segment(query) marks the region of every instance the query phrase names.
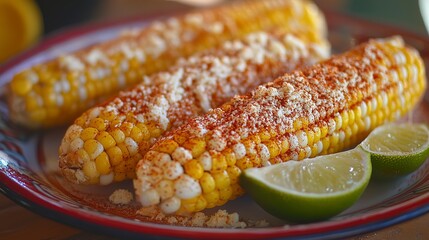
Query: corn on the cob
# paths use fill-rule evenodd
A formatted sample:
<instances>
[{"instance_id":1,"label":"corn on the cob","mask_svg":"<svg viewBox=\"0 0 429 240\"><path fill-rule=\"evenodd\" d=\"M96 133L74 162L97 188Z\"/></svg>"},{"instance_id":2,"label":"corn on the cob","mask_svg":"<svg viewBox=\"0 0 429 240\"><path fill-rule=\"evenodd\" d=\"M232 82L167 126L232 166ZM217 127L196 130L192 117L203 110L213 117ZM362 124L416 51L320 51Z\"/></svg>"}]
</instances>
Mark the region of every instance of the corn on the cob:
<instances>
[{"instance_id":1,"label":"corn on the cob","mask_svg":"<svg viewBox=\"0 0 429 240\"><path fill-rule=\"evenodd\" d=\"M259 87L247 95L235 97L230 102L210 111L205 115L193 119L172 131L155 143L136 167L137 178L134 182L137 198L144 207L154 208L168 214L180 214L199 211L221 205L243 193L237 179L240 173L244 169L269 165L293 159L298 160L305 158L339 151L360 142L371 129L387 121L393 121L412 108L423 94L425 87L425 76L423 63L417 51L406 47L400 38L382 40L374 40L359 46L348 52L311 67L285 75L268 84Z\"/></svg>"},{"instance_id":2,"label":"corn on the cob","mask_svg":"<svg viewBox=\"0 0 429 240\"><path fill-rule=\"evenodd\" d=\"M269 81L289 70L327 58L329 54L329 45L325 42L311 43L289 34L256 32L249 35L242 40L229 41L219 48L202 52L180 62L168 72L161 72L146 78L144 82L129 91L121 92L118 97L107 103L89 110L76 120L74 124L67 130L60 147L60 168L66 178L76 183L94 183L108 184L113 181L118 181L135 177L135 165L155 140L165 131L181 124L189 118L205 113L211 108L219 106L237 94L242 94L253 89L258 85ZM190 146L199 142L189 142Z\"/></svg>"},{"instance_id":3,"label":"corn on the cob","mask_svg":"<svg viewBox=\"0 0 429 240\"><path fill-rule=\"evenodd\" d=\"M216 46L224 41L243 36L253 31L273 29L277 28L292 31L298 30L306 32L306 37L313 41L317 41L326 34L325 24L322 15L312 3L307 1L283 0L270 0L266 1L245 1L215 8L191 13L161 21L157 21L142 29L138 29L126 32L114 39L79 51L61 56L51 61L34 66L17 74L11 81L9 85L8 98L11 120L30 128L43 128L69 124L84 111L122 89L127 88L141 82L142 76L166 69L181 57L189 56L198 51Z\"/></svg>"}]
</instances>

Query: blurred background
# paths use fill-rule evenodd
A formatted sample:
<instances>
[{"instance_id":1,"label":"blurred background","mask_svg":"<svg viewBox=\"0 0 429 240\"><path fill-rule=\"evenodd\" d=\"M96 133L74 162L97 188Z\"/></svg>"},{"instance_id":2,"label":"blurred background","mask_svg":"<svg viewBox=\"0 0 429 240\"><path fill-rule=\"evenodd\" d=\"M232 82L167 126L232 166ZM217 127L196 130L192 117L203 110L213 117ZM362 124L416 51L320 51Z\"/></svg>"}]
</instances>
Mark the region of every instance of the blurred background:
<instances>
[{"instance_id":1,"label":"blurred background","mask_svg":"<svg viewBox=\"0 0 429 240\"><path fill-rule=\"evenodd\" d=\"M50 35L74 26L114 20L155 13L160 11L181 10L212 5L226 0L126 0L0 0L0 64L6 61ZM375 21L398 26L423 34L427 33L419 8L419 0L318 0L314 0L321 8L341 12ZM429 2L429 0L420 0L422 3Z\"/></svg>"}]
</instances>

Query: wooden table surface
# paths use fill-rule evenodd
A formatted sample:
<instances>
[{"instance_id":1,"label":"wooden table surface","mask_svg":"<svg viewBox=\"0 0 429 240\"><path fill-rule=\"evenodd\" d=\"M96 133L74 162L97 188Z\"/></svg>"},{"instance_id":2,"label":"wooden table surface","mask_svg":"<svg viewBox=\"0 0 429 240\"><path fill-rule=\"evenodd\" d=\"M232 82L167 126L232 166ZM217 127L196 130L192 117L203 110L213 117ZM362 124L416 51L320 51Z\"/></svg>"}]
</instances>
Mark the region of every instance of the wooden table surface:
<instances>
[{"instance_id":1,"label":"wooden table surface","mask_svg":"<svg viewBox=\"0 0 429 240\"><path fill-rule=\"evenodd\" d=\"M16 204L4 196L0 194L0 239L10 240L33 239L83 240L115 240L116 238L98 233L90 232L75 228L59 223L36 214ZM398 224L381 230L360 235L349 238L349 240L397 240L401 239L412 240L419 240L428 239L429 235L429 213L409 221Z\"/></svg>"},{"instance_id":2,"label":"wooden table surface","mask_svg":"<svg viewBox=\"0 0 429 240\"><path fill-rule=\"evenodd\" d=\"M112 240L116 238L98 233L85 231L59 223L36 214L20 206L1 194L0 195L0 239L66 239L70 240L79 239L107 239ZM364 240L405 239L410 240L425 239L429 239L429 213L409 221L398 224L378 231L352 237L348 239ZM168 1L149 1L117 0L105 0L102 7L96 14L96 21L105 20L108 15L109 19L120 18L125 15L131 15L143 9L148 12L161 8L164 9L184 9L186 6ZM146 6L143 8L135 7L135 5ZM342 1L330 0L329 3L334 2L340 2Z\"/></svg>"}]
</instances>

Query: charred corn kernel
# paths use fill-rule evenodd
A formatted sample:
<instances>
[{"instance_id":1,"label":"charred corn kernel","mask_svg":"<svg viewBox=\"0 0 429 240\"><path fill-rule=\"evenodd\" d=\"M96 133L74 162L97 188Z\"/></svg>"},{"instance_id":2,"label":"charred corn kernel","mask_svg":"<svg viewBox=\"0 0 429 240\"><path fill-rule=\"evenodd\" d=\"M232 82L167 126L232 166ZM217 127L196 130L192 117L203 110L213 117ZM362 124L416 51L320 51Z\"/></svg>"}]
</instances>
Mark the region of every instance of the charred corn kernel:
<instances>
[{"instance_id":1,"label":"charred corn kernel","mask_svg":"<svg viewBox=\"0 0 429 240\"><path fill-rule=\"evenodd\" d=\"M218 109L214 109L204 115L190 120L167 134L153 145L153 149L180 134L192 138L197 137L208 140L215 139L226 144L220 152L208 143L206 152L207 158L218 159L220 155L233 151L237 157L235 166L228 166L226 170L219 171L217 167L205 170L202 179L212 175L216 189L209 192L204 191L201 179L197 182L203 190L193 198L201 196L207 201L207 207L219 206L240 195L234 190L238 189L236 180L231 180L242 170L252 167L262 167L266 162L273 163L294 159L299 160L313 156L337 152L353 146L363 139L369 131L361 129L357 126L368 117L372 122L371 128L383 123L394 113L391 109L392 98L387 97L381 89L397 88L400 82L404 87L402 96L407 103L399 107L409 111L422 97L425 90L425 79L424 74L419 74L418 84L405 84L413 81L410 74L391 79L388 73L406 65L420 66L417 72L424 73L424 68L421 64L422 60L416 52L405 46L401 38L389 38L391 39L372 40L345 53L307 68L283 75L272 82L260 86L244 97L238 96L233 98ZM140 189L143 183L139 178L155 186L160 180L151 171L157 162L152 157L163 153L154 151L150 156L144 155L137 169L137 180L133 182L136 189ZM399 53L403 55L405 51L411 58L400 65L382 64L385 60ZM284 147L286 151L278 156L269 154L269 142L274 142L283 147L286 138L289 144ZM355 114L362 105L362 101L371 102L371 112ZM279 134L269 136L264 133L275 129ZM302 111L302 109L314 109L311 111ZM187 204L183 200L180 204ZM180 143L177 149L182 148ZM193 158L189 162L197 159Z\"/></svg>"},{"instance_id":2,"label":"charred corn kernel","mask_svg":"<svg viewBox=\"0 0 429 240\"><path fill-rule=\"evenodd\" d=\"M227 40L234 39L249 33L266 29L274 29L303 32L308 40L316 42L321 41L326 31L326 27L321 14L313 4L307 1L297 3L293 0L271 0L267 1L249 1L221 6L211 9L200 10L154 22L140 29L134 29L124 32L111 40L69 53L64 54L49 61L32 66L15 75L9 85L8 97L10 106L21 106L11 108L11 116L14 121L31 128L44 128L66 124L94 104L103 100L122 89L127 88L141 81L142 76L167 69L180 58L188 56L196 52L216 46ZM58 109L53 115L36 114L32 111L27 113L24 98L33 93L40 94L43 98L43 103L33 111L44 110L49 106ZM62 100L68 94L69 102L77 107L73 108ZM272 48L273 51L283 52L281 48ZM45 89L49 93L42 94L41 89ZM269 16L280 16L275 18Z\"/></svg>"}]
</instances>

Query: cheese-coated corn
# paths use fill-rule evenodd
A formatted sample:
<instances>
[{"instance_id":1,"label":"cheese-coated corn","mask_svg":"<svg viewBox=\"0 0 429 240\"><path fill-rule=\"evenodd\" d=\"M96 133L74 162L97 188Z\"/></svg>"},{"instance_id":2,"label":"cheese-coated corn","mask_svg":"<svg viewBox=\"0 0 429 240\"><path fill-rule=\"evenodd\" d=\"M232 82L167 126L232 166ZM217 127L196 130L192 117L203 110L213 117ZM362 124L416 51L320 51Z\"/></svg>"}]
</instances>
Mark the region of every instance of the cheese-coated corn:
<instances>
[{"instance_id":1,"label":"cheese-coated corn","mask_svg":"<svg viewBox=\"0 0 429 240\"><path fill-rule=\"evenodd\" d=\"M316 7L310 1L282 0L255 0L234 3L210 9L201 10L178 16L154 22L140 29L132 29L111 40L74 52L64 54L52 60L32 66L16 74L10 82L7 96L11 119L21 125L34 129L51 127L69 124L77 117L90 107L103 101L110 96L117 94L119 90L133 86L142 81L142 77L168 68L180 58L189 56L196 52L217 46L225 41L239 37L255 31L279 29L292 32L303 31L309 40L316 42L325 37L326 31L323 17Z\"/></svg>"},{"instance_id":2,"label":"cheese-coated corn","mask_svg":"<svg viewBox=\"0 0 429 240\"><path fill-rule=\"evenodd\" d=\"M149 148L164 132L181 124L190 118L205 113L210 109L218 106L237 94L242 94L265 82L270 81L286 71L324 59L329 55L329 46L326 41L313 42L300 32L293 34L276 31L272 33L258 32L250 34L242 39L226 42L218 48L199 53L180 62L168 71L158 73L146 78L144 82L129 91L121 92L118 97L103 105L92 108L79 117L67 131L60 146L60 168L67 179L76 183L96 183L105 184L135 177L135 166ZM158 150L167 156L177 156L186 154L182 157L189 158L196 157L202 154L210 144L203 138L177 139L158 145ZM188 163L185 167L192 176L199 177L205 169L194 161ZM83 168L86 161L96 162L98 174L93 173L94 168ZM213 167L223 168L227 167L227 159L221 155L222 163ZM179 144L192 151L188 152L175 150ZM175 171L176 164L172 164L172 175L181 174ZM159 160L164 161L163 155Z\"/></svg>"},{"instance_id":3,"label":"cheese-coated corn","mask_svg":"<svg viewBox=\"0 0 429 240\"><path fill-rule=\"evenodd\" d=\"M425 71L422 60L416 50L406 47L401 38L372 40L355 48L348 52L302 70L298 70L280 77L273 82L260 86L249 94L237 97L202 116L192 119L169 133L156 142L137 165L137 178L134 182L137 198L143 206L170 214L186 214L221 205L243 193L236 179L241 171L248 168L265 166L291 160L298 160L322 154L333 153L356 145L375 127L387 122L396 120L413 108L422 96L426 86ZM183 144L194 139L203 139L206 143L205 151L198 149L198 154L194 154L194 146ZM155 188L160 181L169 181L169 190L175 194L161 195ZM169 148L169 153L162 152L161 148ZM148 202L148 192L152 193ZM190 203L199 202L198 206Z\"/></svg>"}]
</instances>

